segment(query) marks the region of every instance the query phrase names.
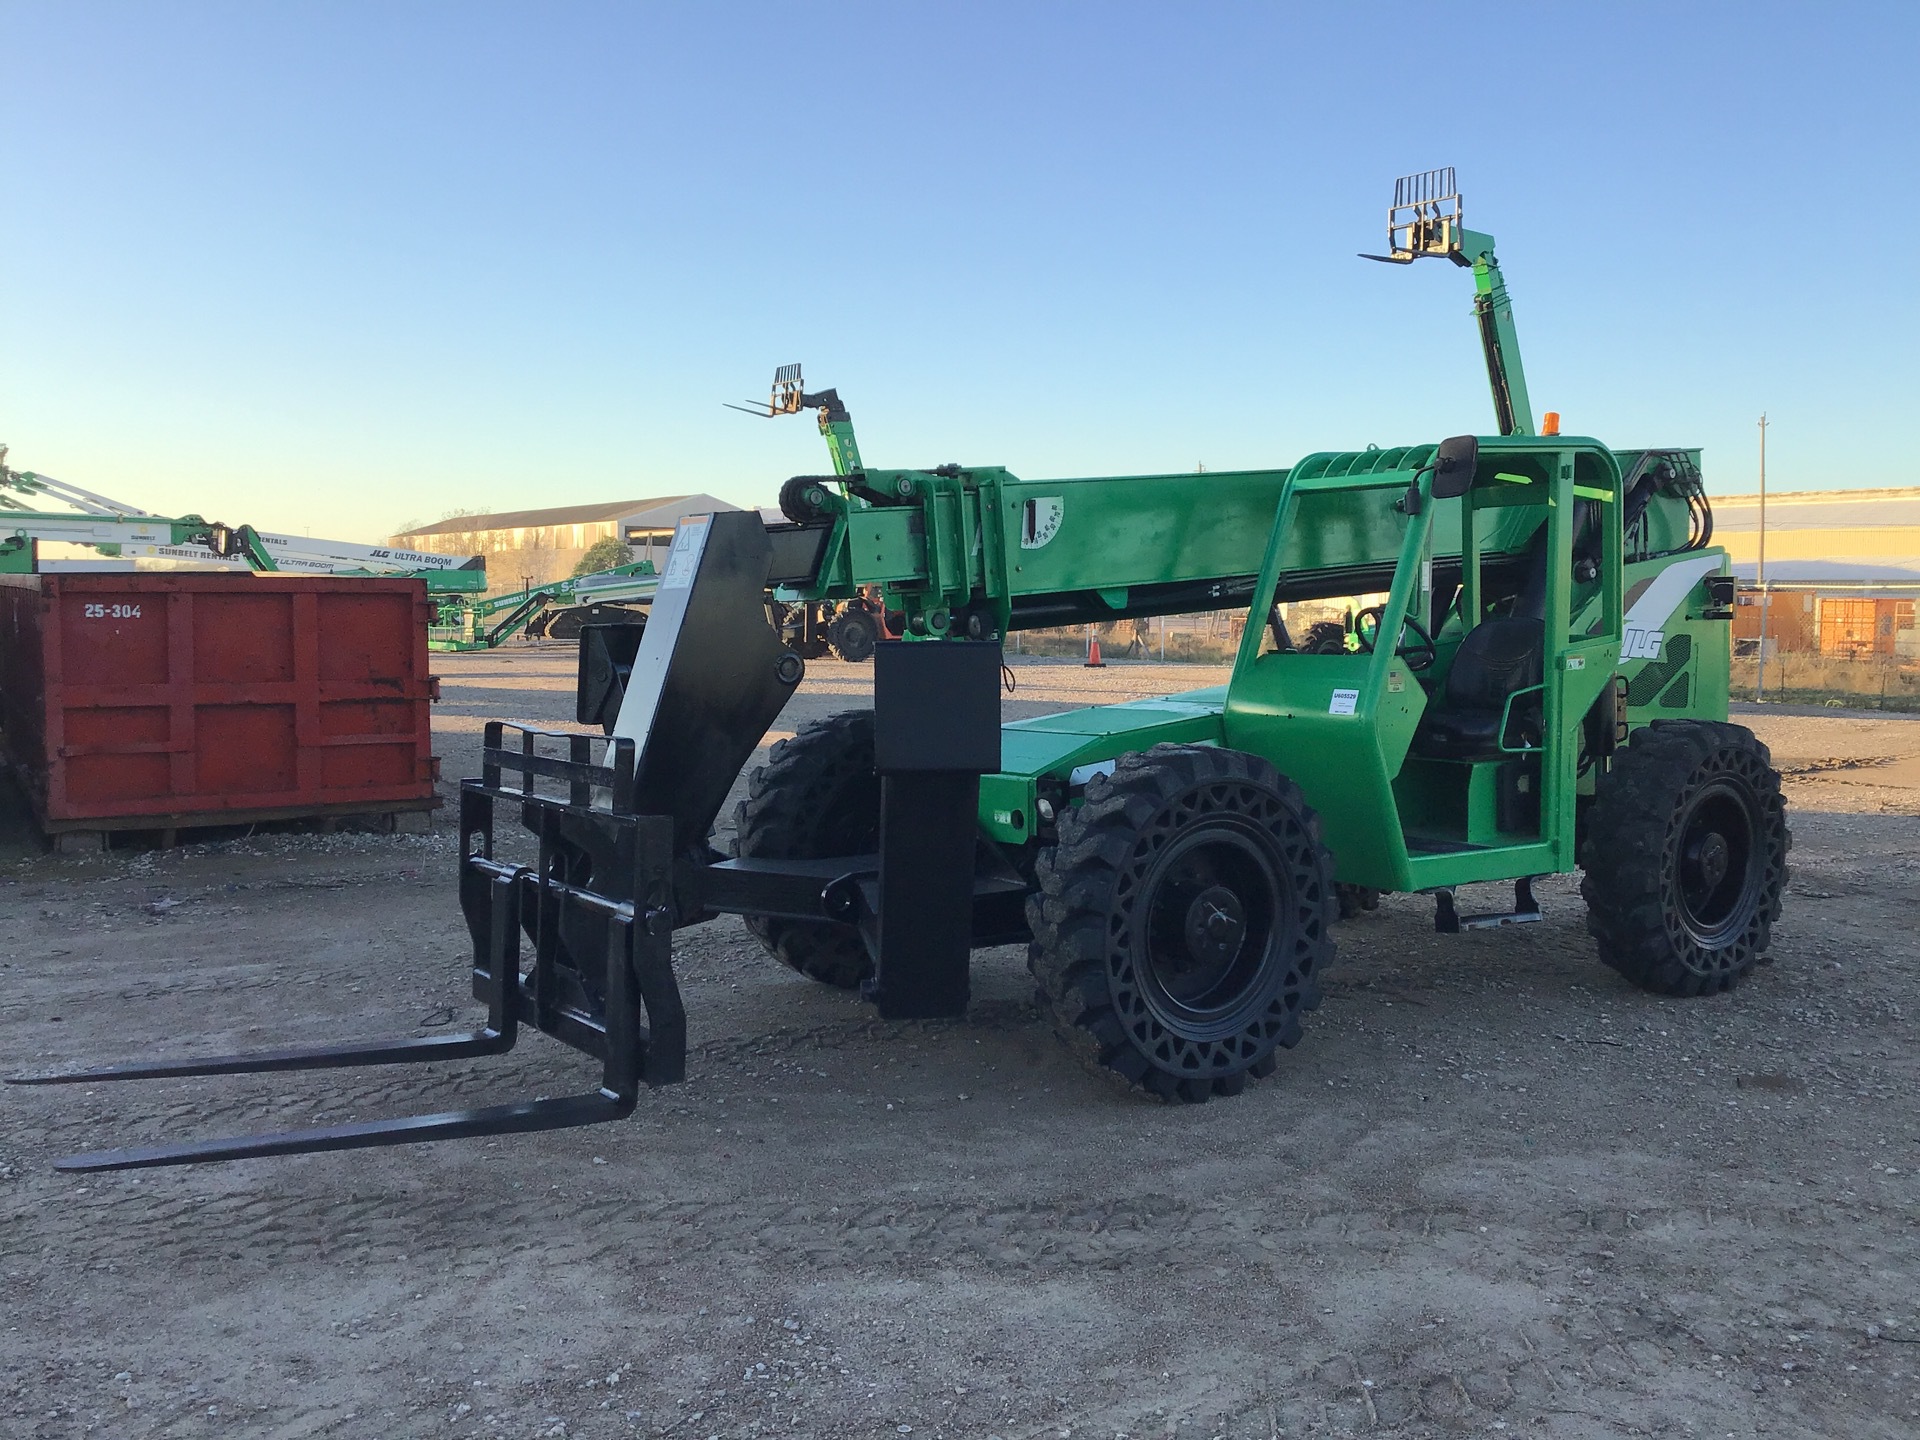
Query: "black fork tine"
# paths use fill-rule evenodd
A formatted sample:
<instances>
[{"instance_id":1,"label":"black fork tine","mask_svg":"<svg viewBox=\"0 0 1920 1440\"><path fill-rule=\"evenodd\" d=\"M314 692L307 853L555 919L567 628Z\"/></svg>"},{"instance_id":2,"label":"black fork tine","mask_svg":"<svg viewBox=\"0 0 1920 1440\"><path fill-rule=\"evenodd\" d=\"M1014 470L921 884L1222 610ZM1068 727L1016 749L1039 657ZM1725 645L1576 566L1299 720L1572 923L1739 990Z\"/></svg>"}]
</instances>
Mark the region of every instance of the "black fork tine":
<instances>
[{"instance_id":1,"label":"black fork tine","mask_svg":"<svg viewBox=\"0 0 1920 1440\"><path fill-rule=\"evenodd\" d=\"M518 984L519 900L524 867L501 867L489 882L495 894L490 916L487 1026L471 1033L294 1047L225 1055L112 1065L67 1073L6 1077L8 1085L43 1085L344 1068L444 1060L504 1053L512 1049L518 1036L512 989Z\"/></svg>"},{"instance_id":2,"label":"black fork tine","mask_svg":"<svg viewBox=\"0 0 1920 1440\"><path fill-rule=\"evenodd\" d=\"M622 1119L633 1111L637 1095L602 1092L484 1107L469 1110L141 1148L130 1147L77 1154L54 1162L56 1171L87 1172L160 1167L283 1155L382 1147L446 1139L534 1132Z\"/></svg>"},{"instance_id":3,"label":"black fork tine","mask_svg":"<svg viewBox=\"0 0 1920 1440\"><path fill-rule=\"evenodd\" d=\"M143 1079L346 1068L450 1059L501 1053L513 1047L514 1034L489 1029L472 1033L322 1045L173 1060L113 1065L68 1073L5 1077L9 1085L50 1085Z\"/></svg>"}]
</instances>

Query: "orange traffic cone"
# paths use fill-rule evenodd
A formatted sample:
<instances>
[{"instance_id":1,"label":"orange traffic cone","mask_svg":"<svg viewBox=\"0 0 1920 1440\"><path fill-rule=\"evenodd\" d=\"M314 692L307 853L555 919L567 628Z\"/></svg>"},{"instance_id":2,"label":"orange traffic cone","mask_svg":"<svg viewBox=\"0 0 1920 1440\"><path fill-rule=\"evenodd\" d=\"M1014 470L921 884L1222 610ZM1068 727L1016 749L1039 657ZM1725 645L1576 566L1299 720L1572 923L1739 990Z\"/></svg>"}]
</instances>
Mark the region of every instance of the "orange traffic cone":
<instances>
[{"instance_id":1,"label":"orange traffic cone","mask_svg":"<svg viewBox=\"0 0 1920 1440\"><path fill-rule=\"evenodd\" d=\"M1097 633L1090 631L1088 653L1084 665L1089 668L1104 668L1105 663L1102 657Z\"/></svg>"}]
</instances>

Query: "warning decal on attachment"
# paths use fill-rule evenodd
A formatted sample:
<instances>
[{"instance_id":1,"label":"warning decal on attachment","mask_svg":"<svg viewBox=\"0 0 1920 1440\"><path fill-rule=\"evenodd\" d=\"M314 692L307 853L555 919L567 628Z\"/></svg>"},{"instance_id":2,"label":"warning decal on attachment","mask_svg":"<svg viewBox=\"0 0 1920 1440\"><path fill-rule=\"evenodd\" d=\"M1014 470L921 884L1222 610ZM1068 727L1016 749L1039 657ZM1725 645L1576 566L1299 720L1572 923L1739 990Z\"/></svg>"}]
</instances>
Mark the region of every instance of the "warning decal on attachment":
<instances>
[{"instance_id":1,"label":"warning decal on attachment","mask_svg":"<svg viewBox=\"0 0 1920 1440\"><path fill-rule=\"evenodd\" d=\"M698 563L708 531L708 516L702 515L684 518L677 528L658 589L663 591L689 586Z\"/></svg>"}]
</instances>

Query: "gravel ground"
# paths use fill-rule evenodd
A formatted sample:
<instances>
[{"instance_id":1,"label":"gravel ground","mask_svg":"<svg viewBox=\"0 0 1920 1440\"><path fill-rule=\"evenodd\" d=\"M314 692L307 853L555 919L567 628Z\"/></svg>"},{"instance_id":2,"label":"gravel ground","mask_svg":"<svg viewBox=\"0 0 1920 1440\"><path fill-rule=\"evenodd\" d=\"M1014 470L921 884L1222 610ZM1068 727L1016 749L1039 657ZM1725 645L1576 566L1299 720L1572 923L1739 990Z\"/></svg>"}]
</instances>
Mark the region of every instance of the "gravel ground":
<instances>
[{"instance_id":1,"label":"gravel ground","mask_svg":"<svg viewBox=\"0 0 1920 1440\"><path fill-rule=\"evenodd\" d=\"M1730 996L1670 1003L1632 991L1595 961L1573 881L1543 883L1543 925L1442 938L1417 897L1342 926L1328 1001L1274 1079L1207 1107L1168 1109L1080 1071L1037 1015L1019 951L983 953L966 1022L895 1024L770 962L732 918L686 933L676 947L693 1032L689 1083L645 1095L630 1122L543 1136L73 1179L47 1168L58 1154L105 1145L390 1114L582 1088L591 1066L538 1035L506 1058L419 1068L0 1092L0 1435L21 1436L1111 1437L1781 1435L1910 1438L1920 1432L1920 1136L1915 1036L1920 1009L1920 721L1771 711L1749 717L1788 776L1796 865L1771 964ZM0 823L0 1070L17 1071L142 1054L444 1029L469 1017L450 836L280 836L165 851L57 859L34 852L15 807ZM436 718L448 777L472 771L485 717L565 718L573 656L556 648L438 659L446 690ZM1217 682L1224 672L1192 667L1023 663L1009 715ZM867 671L818 662L781 726L862 702Z\"/></svg>"}]
</instances>

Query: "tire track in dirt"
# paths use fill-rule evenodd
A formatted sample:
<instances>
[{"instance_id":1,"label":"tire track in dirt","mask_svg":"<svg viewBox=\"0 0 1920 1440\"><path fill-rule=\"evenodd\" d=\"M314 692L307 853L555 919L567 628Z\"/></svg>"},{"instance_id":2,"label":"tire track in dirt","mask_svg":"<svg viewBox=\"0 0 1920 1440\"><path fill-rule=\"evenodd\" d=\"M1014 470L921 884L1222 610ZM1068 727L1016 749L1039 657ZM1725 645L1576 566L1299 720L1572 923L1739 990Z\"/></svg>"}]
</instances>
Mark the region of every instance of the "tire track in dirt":
<instances>
[{"instance_id":1,"label":"tire track in dirt","mask_svg":"<svg viewBox=\"0 0 1920 1440\"><path fill-rule=\"evenodd\" d=\"M21 1246L38 1246L81 1225L95 1263L130 1257L180 1266L242 1258L294 1265L330 1260L346 1248L482 1264L505 1235L510 1249L536 1246L545 1263L572 1267L620 1259L639 1266L670 1266L708 1257L802 1271L864 1267L1038 1272L1116 1269L1139 1266L1272 1266L1304 1256L1388 1259L1416 1249L1437 1254L1460 1242L1482 1247L1491 1227L1539 1231L1562 1242L1634 1240L1648 1246L1682 1233L1703 1244L1717 1237L1767 1232L1841 1245L1856 1225L1884 1233L1895 1214L1873 1206L1655 1210L1567 1209L1532 1218L1531 1224L1457 1210L1324 1210L1289 1216L1260 1191L1205 1204L1157 1194L1121 1199L1082 1197L993 1205L901 1199L846 1205L730 1198L646 1201L622 1192L582 1198L559 1190L511 1190L486 1196L428 1188L160 1195L153 1187L105 1183L56 1207L35 1203L0 1211L0 1230Z\"/></svg>"},{"instance_id":2,"label":"tire track in dirt","mask_svg":"<svg viewBox=\"0 0 1920 1440\"><path fill-rule=\"evenodd\" d=\"M149 1144L165 1138L219 1133L244 1121L278 1130L313 1124L319 1114L334 1121L453 1108L531 1094L557 1094L590 1087L598 1080L594 1061L531 1034L514 1052L487 1060L310 1072L271 1077L212 1077L172 1081L104 1082L3 1092L33 1134L19 1152L29 1158L114 1145ZM889 1022L864 1014L807 1026L782 1026L751 1035L713 1039L690 1047L690 1075L703 1088L694 1093L672 1087L651 1093L642 1104L682 1112L740 1064L793 1054L894 1053L903 1042L1014 1032L1040 1025L1030 1003L978 1004L964 1021ZM426 1028L395 1023L361 1026L366 1035L447 1033L484 1018L478 1010L456 1010L451 1024ZM123 1054L31 1067L53 1073L134 1058ZM183 978L163 993L178 996L235 988ZM218 1052L212 1046L167 1046L149 1052L167 1057ZM436 997L422 993L409 1015L434 1005ZM252 981L246 989L270 985L271 976ZM115 998L137 998L122 990Z\"/></svg>"},{"instance_id":3,"label":"tire track in dirt","mask_svg":"<svg viewBox=\"0 0 1920 1440\"><path fill-rule=\"evenodd\" d=\"M707 1393L655 1366L633 1374L612 1415L594 1409L593 1381L554 1379L533 1394L492 1392L483 1403L494 1430L541 1435L561 1415L569 1437L724 1433L871 1434L910 1418L921 1431L1053 1440L1061 1431L1138 1436L1324 1434L1463 1435L1518 1422L1537 1434L1593 1436L1662 1431L1676 1402L1700 1403L1730 1425L1825 1435L1830 1405L1850 1401L1848 1435L1902 1440L1910 1432L1885 1408L1898 1394L1878 1395L1879 1417L1857 1408L1862 1395L1803 1363L1796 1382L1760 1353L1732 1363L1675 1308L1634 1293L1644 1276L1624 1268L1603 1293L1552 1300L1535 1277L1542 1300L1561 1309L1525 1320L1499 1316L1405 1317L1386 1334L1348 1339L1315 1312L1313 1290L1282 1278L1273 1287L1275 1326L1266 1336L1204 1348L1192 1340L1138 1354L1092 1352L1073 1364L1073 1340L1063 1339L1066 1372L990 1401L1010 1384L988 1372L1012 1367L1004 1338L976 1329L903 1378L832 1313L813 1319L811 1366L784 1355L755 1375L754 1356L777 1357L749 1335L705 1336L697 1344L712 1373L748 1379ZM481 1419L475 1389L444 1379L421 1391L390 1377L329 1394L327 1415L301 1405L313 1381L272 1384L273 1403L253 1408L247 1433L295 1436L444 1434L456 1406ZM1370 1256L1332 1242L1381 1223L1428 1240L1478 1232L1452 1211L1328 1212L1303 1226L1332 1273L1366 1273ZM110 1433L131 1437L197 1433L203 1428L198 1400L122 1416ZM1611 1240L1632 1232L1636 1211L1568 1211L1551 1218L1584 1237ZM633 1352L601 1341L586 1326L569 1371L590 1375L633 1365ZM413 1338L401 1313L342 1323L377 1353ZM84 1432L76 1410L14 1432L50 1439ZM1782 1223L1784 1211L1721 1218L1734 1229ZM926 1424L931 1391L974 1398L949 1401L943 1424ZM368 1413L399 1398L407 1412L369 1428ZM1512 1258L1476 1268L1511 1284ZM1095 1287L1121 1287L1138 1277L1105 1271ZM848 1356L855 1372L813 1359L824 1351ZM1198 1273L1189 1268L1171 1284L1203 1291ZM1400 1275L1436 1257L1395 1256ZM1153 1202L1158 1216L1183 1210L1161 1197ZM1151 1305L1140 1316L1150 1330L1163 1311Z\"/></svg>"}]
</instances>

